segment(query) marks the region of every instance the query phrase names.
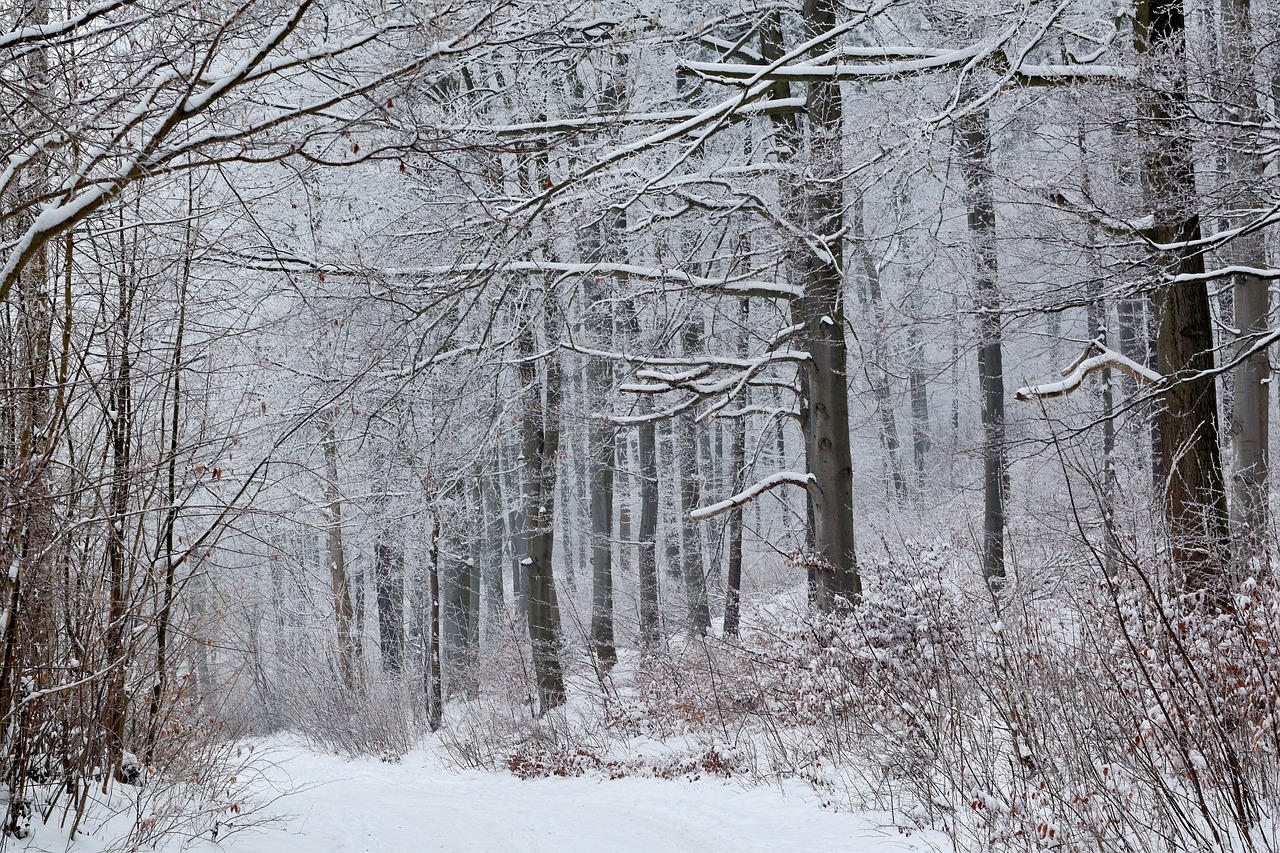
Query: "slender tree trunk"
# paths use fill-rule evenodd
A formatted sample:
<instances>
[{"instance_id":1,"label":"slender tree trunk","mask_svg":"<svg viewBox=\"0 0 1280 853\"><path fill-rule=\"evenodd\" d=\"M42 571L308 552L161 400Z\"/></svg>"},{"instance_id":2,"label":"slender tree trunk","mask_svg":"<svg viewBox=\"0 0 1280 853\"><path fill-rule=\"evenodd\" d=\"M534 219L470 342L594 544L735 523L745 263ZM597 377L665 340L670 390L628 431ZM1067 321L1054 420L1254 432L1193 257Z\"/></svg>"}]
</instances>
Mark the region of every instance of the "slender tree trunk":
<instances>
[{"instance_id":1,"label":"slender tree trunk","mask_svg":"<svg viewBox=\"0 0 1280 853\"><path fill-rule=\"evenodd\" d=\"M728 562L723 636L736 637L739 633L743 555L743 508L739 507L730 511L728 523ZM745 487L746 460L745 454L747 418L745 414L734 420L730 439L728 491L732 494L739 494ZM736 355L741 359L746 359L750 303L749 299L741 299L739 317L741 327Z\"/></svg>"},{"instance_id":2,"label":"slender tree trunk","mask_svg":"<svg viewBox=\"0 0 1280 853\"><path fill-rule=\"evenodd\" d=\"M593 649L602 667L608 669L617 661L614 641L613 554L614 480L617 432L610 424L592 421L588 427L590 518L592 564L592 604L590 630ZM587 366L587 385L591 393L590 405L593 411L599 412L609 405L609 395L613 385L613 372L611 366L599 359L590 359ZM591 330L596 346L611 340L609 318L603 309L608 305L598 287L589 287L592 296Z\"/></svg>"},{"instance_id":3,"label":"slender tree trunk","mask_svg":"<svg viewBox=\"0 0 1280 853\"><path fill-rule=\"evenodd\" d=\"M153 761L160 720L161 705L169 688L168 636L174 602L177 562L175 558L175 532L179 510L177 500L177 458L179 449L182 390L182 353L186 316L187 288L190 277L191 254L190 229L189 225L178 296L178 313L169 391L168 458L166 462L166 503L161 546L158 550L164 563L162 605L157 617L156 636L156 652L157 672L150 703L148 731L143 763L149 766Z\"/></svg>"},{"instance_id":4,"label":"slender tree trunk","mask_svg":"<svg viewBox=\"0 0 1280 853\"><path fill-rule=\"evenodd\" d=\"M1269 392L1271 376L1267 349L1251 352L1259 338L1269 330L1269 280L1245 272L1233 276L1235 325L1239 330L1234 353L1241 361L1234 371L1235 396L1231 433L1233 542L1248 543L1247 551L1261 552L1268 522L1269 427ZM1256 62L1250 0L1221 0L1220 61L1226 89L1223 105L1227 127L1242 128L1228 136L1226 173L1232 182L1230 205L1239 214L1227 218L1226 227L1242 227L1265 205L1258 189L1264 184L1265 160L1254 152L1265 147L1265 141L1254 138L1257 132L1243 129L1258 126L1260 114L1254 72ZM1264 231L1237 236L1230 245L1231 264L1258 269L1267 267Z\"/></svg>"},{"instance_id":5,"label":"slender tree trunk","mask_svg":"<svg viewBox=\"0 0 1280 853\"><path fill-rule=\"evenodd\" d=\"M1117 556L1115 499L1116 491L1114 371L1109 366L1100 372L1100 396L1102 423L1102 480L1100 492L1105 570L1109 573L1114 570ZM1099 250L1100 236L1096 227L1091 224L1086 236L1090 269L1089 303L1087 314L1090 338L1104 347L1109 347L1108 304L1102 294L1103 268ZM1086 198L1093 197L1086 146L1085 126L1081 124L1078 129L1077 142L1081 157L1082 191Z\"/></svg>"},{"instance_id":6,"label":"slender tree trunk","mask_svg":"<svg viewBox=\"0 0 1280 853\"><path fill-rule=\"evenodd\" d=\"M657 429L658 447L661 456L659 468L665 467L670 488L663 490L659 484L658 492L662 514L663 548L665 566L668 578L678 582L683 576L680 546L680 531L682 527L679 490L680 461L677 451L677 439L675 425L670 420L661 422ZM660 501L665 494L666 500Z\"/></svg>"},{"instance_id":7,"label":"slender tree trunk","mask_svg":"<svg viewBox=\"0 0 1280 853\"><path fill-rule=\"evenodd\" d=\"M701 504L700 483L698 469L696 437L691 417L681 417L676 424L676 454L681 475L681 531L682 573L685 587L688 631L704 637L710 628L710 616L703 557L701 524L689 519L689 514ZM683 334L684 353L689 356L698 354L702 347L703 324L701 317L687 321Z\"/></svg>"},{"instance_id":8,"label":"slender tree trunk","mask_svg":"<svg viewBox=\"0 0 1280 853\"><path fill-rule=\"evenodd\" d=\"M922 485L932 446L928 390L927 351L924 335L924 301L922 273L915 272L907 286L905 300L908 323L906 331L908 390L910 400L913 465L917 484ZM913 269L918 260L915 256L915 229L910 223L911 212L909 205L911 182L909 178L903 178L894 197L901 231L901 252L906 268Z\"/></svg>"},{"instance_id":9,"label":"slender tree trunk","mask_svg":"<svg viewBox=\"0 0 1280 853\"><path fill-rule=\"evenodd\" d=\"M997 279L995 212L992 182L989 117L985 107L958 121L957 132L961 170L966 184L967 220L976 261L975 289L978 317L978 372L982 398L984 507L982 561L984 579L996 585L1005 577L1005 552L1004 548L1006 463L1005 449L1004 380L1002 359L1001 302Z\"/></svg>"},{"instance_id":10,"label":"slender tree trunk","mask_svg":"<svg viewBox=\"0 0 1280 853\"><path fill-rule=\"evenodd\" d=\"M427 664L425 671L429 729L434 732L440 728L443 718L443 688L441 642L441 609L440 605L439 550L440 526L437 514L438 510L433 507L429 538L429 564L428 575L430 610L428 621Z\"/></svg>"},{"instance_id":11,"label":"slender tree trunk","mask_svg":"<svg viewBox=\"0 0 1280 853\"><path fill-rule=\"evenodd\" d=\"M649 648L657 645L660 636L659 585L657 561L657 529L659 501L659 479L656 455L656 431L653 422L640 424L638 431L638 450L641 485L641 509L639 527L638 573L640 638L642 646ZM654 404L648 395L642 395L642 413L651 412Z\"/></svg>"},{"instance_id":12,"label":"slender tree trunk","mask_svg":"<svg viewBox=\"0 0 1280 853\"><path fill-rule=\"evenodd\" d=\"M866 283L868 300L872 313L871 349L876 363L869 367L868 371L881 429L881 443L886 452L889 472L894 494L900 501L906 497L907 483L901 457L901 448L892 398L890 371L885 363L888 356L885 334L886 317L879 268L869 246L865 231L865 194L860 192L854 207L853 239Z\"/></svg>"},{"instance_id":13,"label":"slender tree trunk","mask_svg":"<svg viewBox=\"0 0 1280 853\"><path fill-rule=\"evenodd\" d=\"M503 455L503 466L510 472L505 481L504 500L510 508L507 514L507 523L512 561L511 566L512 593L515 613L522 619L528 610L523 577L523 561L526 556L527 535L524 508L527 502L525 497L527 486L524 477L524 460L519 447L514 450L514 460L509 456Z\"/></svg>"},{"instance_id":14,"label":"slender tree trunk","mask_svg":"<svg viewBox=\"0 0 1280 853\"><path fill-rule=\"evenodd\" d=\"M503 579L503 552L502 545L504 520L498 478L496 474L482 473L480 480L482 495L481 501L484 533L484 539L481 551L483 558L481 578L484 587L486 632L486 642L494 642L498 635L501 614L505 606L505 599ZM500 464L495 454L490 463L496 465Z\"/></svg>"},{"instance_id":15,"label":"slender tree trunk","mask_svg":"<svg viewBox=\"0 0 1280 853\"><path fill-rule=\"evenodd\" d=\"M330 577L336 626L340 677L346 689L354 689L359 667L359 644L353 630L353 606L347 576L343 540L341 499L337 455L337 443L333 413L325 413L319 420L322 447L326 469L324 488L327 505L327 558Z\"/></svg>"},{"instance_id":16,"label":"slender tree trunk","mask_svg":"<svg viewBox=\"0 0 1280 853\"><path fill-rule=\"evenodd\" d=\"M105 639L107 659L112 669L107 681L102 713L101 728L108 740L109 753L107 757L118 780L130 781L121 774L129 699L126 693L126 638L130 636L127 598L131 573L129 550L125 540L125 530L128 520L133 432L132 325L132 306L136 285L129 274L122 272L120 277L118 314L120 342L111 390L110 440L113 469L109 498L110 519L108 524L107 557L109 577L108 621Z\"/></svg>"}]
</instances>

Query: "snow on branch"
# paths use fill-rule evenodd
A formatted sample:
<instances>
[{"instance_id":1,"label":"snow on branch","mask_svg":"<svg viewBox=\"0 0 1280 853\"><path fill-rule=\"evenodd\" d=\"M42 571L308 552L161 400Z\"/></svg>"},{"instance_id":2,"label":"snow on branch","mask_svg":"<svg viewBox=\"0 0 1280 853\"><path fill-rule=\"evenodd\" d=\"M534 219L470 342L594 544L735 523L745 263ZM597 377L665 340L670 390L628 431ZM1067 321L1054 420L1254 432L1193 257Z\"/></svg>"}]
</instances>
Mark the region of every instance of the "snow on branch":
<instances>
[{"instance_id":1,"label":"snow on branch","mask_svg":"<svg viewBox=\"0 0 1280 853\"><path fill-rule=\"evenodd\" d=\"M711 62L685 62L682 66L708 79L722 83L759 79L795 82L884 80L965 67L981 56L982 52L976 47L954 50L920 51L912 58L873 63L869 62L800 63L771 67L758 64ZM1046 85L1084 80L1133 80L1137 75L1136 69L1124 66L1085 64L1041 64L1023 63L1010 70L1012 82L1028 85ZM897 48L882 56L906 55L907 48Z\"/></svg>"},{"instance_id":2,"label":"snow on branch","mask_svg":"<svg viewBox=\"0 0 1280 853\"><path fill-rule=\"evenodd\" d=\"M663 124L697 118L702 111L682 110L678 111L595 115L573 118L550 119L542 121L488 126L475 124L441 127L440 131L453 133L490 134L502 137L530 137L542 134L554 134L580 132L630 125L651 124ZM735 116L741 118L798 113L804 110L804 98L794 97L781 99L768 99L748 104L737 110Z\"/></svg>"},{"instance_id":3,"label":"snow on branch","mask_svg":"<svg viewBox=\"0 0 1280 853\"><path fill-rule=\"evenodd\" d=\"M1077 360L1063 372L1064 379L1054 382L1019 388L1015 393L1015 399L1022 401L1052 398L1066 395L1077 389L1088 375L1099 370L1114 368L1126 373L1142 385L1153 386L1161 384L1164 379L1160 374L1096 342L1091 342Z\"/></svg>"},{"instance_id":4,"label":"snow on branch","mask_svg":"<svg viewBox=\"0 0 1280 853\"><path fill-rule=\"evenodd\" d=\"M816 482L816 478L811 474L785 471L776 473L754 484L737 494L711 505L693 510L689 514L689 518L695 521L703 521L744 505L766 492L784 485L791 485L808 488Z\"/></svg>"},{"instance_id":5,"label":"snow on branch","mask_svg":"<svg viewBox=\"0 0 1280 853\"><path fill-rule=\"evenodd\" d=\"M389 279L423 279L474 278L510 274L611 277L619 279L668 282L728 296L751 297L789 301L804 295L801 287L783 282L756 280L746 276L701 277L677 268L619 263L576 263L533 260L492 263L462 263L432 266L363 268L337 265L306 259L244 253L214 260L260 270L287 272L313 272L333 276L377 276Z\"/></svg>"}]
</instances>

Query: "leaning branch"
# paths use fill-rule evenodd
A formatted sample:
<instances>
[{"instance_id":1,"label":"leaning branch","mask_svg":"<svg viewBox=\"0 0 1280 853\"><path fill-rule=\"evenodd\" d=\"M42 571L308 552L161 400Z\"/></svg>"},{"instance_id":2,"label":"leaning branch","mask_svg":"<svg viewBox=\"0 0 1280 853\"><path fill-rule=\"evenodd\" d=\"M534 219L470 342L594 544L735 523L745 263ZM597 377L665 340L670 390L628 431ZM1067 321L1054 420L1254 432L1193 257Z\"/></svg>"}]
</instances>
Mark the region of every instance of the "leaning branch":
<instances>
[{"instance_id":1,"label":"leaning branch","mask_svg":"<svg viewBox=\"0 0 1280 853\"><path fill-rule=\"evenodd\" d=\"M1160 374L1121 354L1107 348L1096 342L1091 342L1074 364L1063 371L1063 379L1055 382L1020 388L1015 392L1015 399L1026 402L1035 399L1047 399L1066 395L1079 388L1088 375L1103 369L1115 368L1134 378L1139 384L1150 387L1158 386L1165 380Z\"/></svg>"},{"instance_id":2,"label":"leaning branch","mask_svg":"<svg viewBox=\"0 0 1280 853\"><path fill-rule=\"evenodd\" d=\"M783 471L776 473L754 484L743 491L726 499L711 505L693 510L689 514L689 518L695 521L707 520L725 512L743 506L767 491L785 485L793 485L808 489L817 482L813 474Z\"/></svg>"}]
</instances>

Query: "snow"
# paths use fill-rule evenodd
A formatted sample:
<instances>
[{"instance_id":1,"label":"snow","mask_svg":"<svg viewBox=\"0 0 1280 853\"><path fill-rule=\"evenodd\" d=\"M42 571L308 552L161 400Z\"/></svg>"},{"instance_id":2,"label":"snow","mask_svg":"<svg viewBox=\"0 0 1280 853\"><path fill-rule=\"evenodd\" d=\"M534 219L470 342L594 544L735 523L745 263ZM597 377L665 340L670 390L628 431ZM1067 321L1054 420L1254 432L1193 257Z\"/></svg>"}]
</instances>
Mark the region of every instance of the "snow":
<instances>
[{"instance_id":1,"label":"snow","mask_svg":"<svg viewBox=\"0 0 1280 853\"><path fill-rule=\"evenodd\" d=\"M689 513L690 520L699 521L706 520L736 507L742 506L767 491L783 485L794 485L802 487L808 487L816 482L814 475L806 473L782 471L769 476L752 485L742 492L711 505L695 509Z\"/></svg>"},{"instance_id":2,"label":"snow","mask_svg":"<svg viewBox=\"0 0 1280 853\"><path fill-rule=\"evenodd\" d=\"M326 853L450 851L518 853L525 851L644 853L687 851L738 853L815 850L837 853L907 853L940 849L918 833L908 838L874 816L823 810L800 792L766 788L748 789L729 779L678 781L646 778L605 781L583 777L523 780L505 773L449 770L430 747L412 752L399 763L389 764L372 758L351 760L314 752L295 740L277 739L257 749L269 769L262 793L267 800L289 790L269 807L274 825L242 831L217 841L201 840L187 849L209 853ZM246 813L246 820L260 824L263 813Z\"/></svg>"},{"instance_id":3,"label":"snow","mask_svg":"<svg viewBox=\"0 0 1280 853\"><path fill-rule=\"evenodd\" d=\"M1092 344L1086 352L1100 350L1099 354L1079 360L1065 372L1062 380L1020 388L1015 391L1015 399L1025 402L1035 398L1045 398L1061 396L1075 390L1090 373L1104 368L1113 367L1121 370L1143 383L1152 386L1158 385L1165 379L1160 374L1114 351Z\"/></svg>"}]
</instances>

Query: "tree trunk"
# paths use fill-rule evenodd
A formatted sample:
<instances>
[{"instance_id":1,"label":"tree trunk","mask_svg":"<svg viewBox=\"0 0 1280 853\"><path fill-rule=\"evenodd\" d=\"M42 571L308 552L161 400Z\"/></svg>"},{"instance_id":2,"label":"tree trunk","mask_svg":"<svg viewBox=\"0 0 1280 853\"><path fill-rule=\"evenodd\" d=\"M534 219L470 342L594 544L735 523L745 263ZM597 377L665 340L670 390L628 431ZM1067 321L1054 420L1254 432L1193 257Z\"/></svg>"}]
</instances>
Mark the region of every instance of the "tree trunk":
<instances>
[{"instance_id":1,"label":"tree trunk","mask_svg":"<svg viewBox=\"0 0 1280 853\"><path fill-rule=\"evenodd\" d=\"M353 689L357 678L359 659L359 644L353 630L353 606L347 577L343 543L341 497L337 458L337 443L333 413L326 413L318 419L321 432L321 441L326 469L324 488L327 505L327 555L337 634L339 672L344 688Z\"/></svg>"},{"instance_id":2,"label":"tree trunk","mask_svg":"<svg viewBox=\"0 0 1280 853\"><path fill-rule=\"evenodd\" d=\"M866 282L868 302L872 312L871 350L875 363L867 371L880 422L881 443L886 452L889 473L894 495L900 500L906 497L907 483L901 457L901 449L891 391L891 374L885 362L888 356L885 331L886 317L879 269L867 241L865 230L865 193L860 192L854 208L853 239Z\"/></svg>"},{"instance_id":3,"label":"tree trunk","mask_svg":"<svg viewBox=\"0 0 1280 853\"><path fill-rule=\"evenodd\" d=\"M1229 554L1226 500L1220 462L1216 386L1213 375L1189 378L1213 368L1213 330L1207 286L1203 280L1164 284L1159 295L1160 323L1156 347L1158 370L1173 384L1165 393L1159 420L1165 500L1174 563L1183 571L1188 589L1221 589L1216 576ZM1200 221L1193 208L1196 197L1194 152L1181 124L1190 110L1181 64L1185 54L1185 24L1180 0L1139 0L1135 21L1136 43L1149 59L1164 58L1170 77L1160 88L1145 89L1140 108L1144 138L1143 174L1146 203L1153 215L1155 243L1169 243L1201 240ZM1162 276L1203 274L1205 265L1199 249L1183 248L1153 257L1153 272Z\"/></svg>"},{"instance_id":4,"label":"tree trunk","mask_svg":"<svg viewBox=\"0 0 1280 853\"><path fill-rule=\"evenodd\" d=\"M441 640L441 609L440 604L439 549L440 527L437 508L433 507L429 540L430 545L428 581L429 585L430 611L428 620L427 663L425 670L429 729L434 732L441 727L443 716L443 690Z\"/></svg>"},{"instance_id":5,"label":"tree trunk","mask_svg":"<svg viewBox=\"0 0 1280 853\"><path fill-rule=\"evenodd\" d=\"M739 507L730 511L728 523L728 560L723 637L735 637L739 634L741 586L743 554L743 508ZM745 474L746 464L745 453L747 418L745 414L734 420L730 440L728 490L730 494L739 494L745 487ZM741 331L738 339L737 358L745 359L748 351L747 342L750 302L747 298L740 301L740 321Z\"/></svg>"},{"instance_id":6,"label":"tree trunk","mask_svg":"<svg viewBox=\"0 0 1280 853\"><path fill-rule=\"evenodd\" d=\"M544 368L539 382L532 325L527 323L519 337L519 375L525 398L522 421L523 451L525 466L527 536L523 566L528 608L527 617L541 713L557 707L565 702L565 689L559 657L560 619L552 565L554 541L554 510L558 462L561 379L558 348L551 347L543 358ZM550 341L558 338L558 316L554 292L545 292L542 317Z\"/></svg>"},{"instance_id":7,"label":"tree trunk","mask_svg":"<svg viewBox=\"0 0 1280 853\"><path fill-rule=\"evenodd\" d=\"M486 632L486 643L496 643L502 610L506 607L503 580L503 551L502 547L504 516L499 488L499 475L484 471L480 476L483 535L481 577L484 588ZM498 458L495 453L488 464L500 465Z\"/></svg>"},{"instance_id":8,"label":"tree trunk","mask_svg":"<svg viewBox=\"0 0 1280 853\"><path fill-rule=\"evenodd\" d=\"M130 551L125 540L125 530L128 520L133 432L132 341L132 307L135 285L131 286L130 276L121 273L119 290L119 349L115 356L114 375L111 388L109 429L113 470L108 502L110 514L107 542L107 560L109 571L108 621L105 639L107 662L113 667L107 681L100 726L107 739L109 762L117 779L123 780L121 764L125 743L125 737L129 698L126 692L126 669L123 659L126 653L126 638L130 637L128 605L128 591L132 574Z\"/></svg>"},{"instance_id":9,"label":"tree trunk","mask_svg":"<svg viewBox=\"0 0 1280 853\"><path fill-rule=\"evenodd\" d=\"M180 438L182 387L182 353L186 316L187 292L191 268L190 226L188 226L182 272L178 295L178 312L169 392L168 457L166 461L166 508L158 556L164 563L162 602L156 625L156 651L157 671L151 698L146 746L142 762L149 766L153 761L163 700L169 688L168 637L174 603L177 563L175 556L175 531L178 515L177 488L177 460Z\"/></svg>"},{"instance_id":10,"label":"tree trunk","mask_svg":"<svg viewBox=\"0 0 1280 853\"><path fill-rule=\"evenodd\" d=\"M592 571L592 602L590 632L593 650L601 666L608 670L617 660L614 637L613 556L614 477L617 431L612 425L592 420L588 426L588 465ZM587 284L588 330L593 347L608 348L612 341L611 306L599 280ZM613 367L602 359L592 358L587 361L586 382L589 397L587 404L591 412L602 412L608 407L613 386ZM600 261L600 251L587 253L591 262Z\"/></svg>"},{"instance_id":11,"label":"tree trunk","mask_svg":"<svg viewBox=\"0 0 1280 853\"><path fill-rule=\"evenodd\" d=\"M397 675L402 671L404 655L404 555L402 550L384 539L375 545L374 571L379 632L379 641L383 671L391 675Z\"/></svg>"},{"instance_id":12,"label":"tree trunk","mask_svg":"<svg viewBox=\"0 0 1280 853\"><path fill-rule=\"evenodd\" d=\"M1006 471L1004 409L1004 381L1002 359L1001 301L997 282L996 225L992 181L989 117L985 107L957 122L957 141L966 189L967 221L976 262L975 289L978 317L978 372L982 401L984 502L982 556L983 576L991 585L999 584L1005 576L1005 557L1004 548Z\"/></svg>"},{"instance_id":13,"label":"tree trunk","mask_svg":"<svg viewBox=\"0 0 1280 853\"><path fill-rule=\"evenodd\" d=\"M843 112L839 83L832 81L810 82L806 99L809 134L808 159L803 164L804 178L795 189L786 191L788 207L794 210L806 233L819 244L804 248L794 265L804 294L792 302L793 321L804 328L798 339L810 357L800 368L800 405L807 469L814 481L807 491L812 534L810 566L815 604L823 611L835 610L841 603L854 604L861 594L854 539L851 448L849 433L848 391L841 241L826 242L820 235L840 234L844 227L842 175ZM813 38L836 27L835 0L803 0L804 38ZM802 147L794 117L784 117L775 124L789 159ZM780 54L780 35L775 23L761 39L767 60Z\"/></svg>"},{"instance_id":14,"label":"tree trunk","mask_svg":"<svg viewBox=\"0 0 1280 853\"><path fill-rule=\"evenodd\" d=\"M659 586L657 562L657 530L659 499L658 486L658 469L656 455L656 431L653 422L640 424L638 431L638 450L641 485L641 507L639 527L638 568L640 642L647 649L657 645L660 636L659 613ZM641 413L651 412L654 404L648 395L642 395Z\"/></svg>"},{"instance_id":15,"label":"tree trunk","mask_svg":"<svg viewBox=\"0 0 1280 853\"><path fill-rule=\"evenodd\" d=\"M703 557L701 523L689 520L689 513L698 508L701 502L696 439L692 417L680 417L676 424L676 454L681 477L681 540L682 568L686 597L687 628L692 633L705 637L710 627L710 617ZM685 356L697 355L702 348L703 322L701 317L687 321L682 335Z\"/></svg>"},{"instance_id":16,"label":"tree trunk","mask_svg":"<svg viewBox=\"0 0 1280 853\"><path fill-rule=\"evenodd\" d=\"M1269 328L1269 281L1253 274L1237 273L1233 280L1235 322L1238 332L1234 355L1242 360L1234 370L1235 397L1231 433L1233 542L1248 543L1248 552L1261 552L1267 529L1270 366L1266 349L1249 352ZM1246 128L1257 127L1260 117L1254 71L1257 56L1253 46L1250 0L1221 0L1220 54L1222 75L1225 81L1224 108L1226 126L1242 128L1227 137L1227 175L1234 181L1228 209L1239 212L1223 223L1227 228L1243 226L1265 205L1258 188L1264 184L1265 160L1254 153L1266 145ZM1231 264L1258 269L1267 267L1265 231L1237 236L1229 246Z\"/></svg>"},{"instance_id":17,"label":"tree trunk","mask_svg":"<svg viewBox=\"0 0 1280 853\"><path fill-rule=\"evenodd\" d=\"M524 480L524 460L519 447L516 447L514 461L507 455L502 456L504 468L510 472L504 481L504 501L510 508L507 514L507 525L511 554L511 576L514 611L520 619L528 611L523 578L523 565L527 536L524 511L526 488Z\"/></svg>"}]
</instances>

